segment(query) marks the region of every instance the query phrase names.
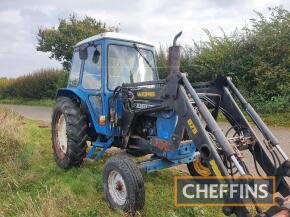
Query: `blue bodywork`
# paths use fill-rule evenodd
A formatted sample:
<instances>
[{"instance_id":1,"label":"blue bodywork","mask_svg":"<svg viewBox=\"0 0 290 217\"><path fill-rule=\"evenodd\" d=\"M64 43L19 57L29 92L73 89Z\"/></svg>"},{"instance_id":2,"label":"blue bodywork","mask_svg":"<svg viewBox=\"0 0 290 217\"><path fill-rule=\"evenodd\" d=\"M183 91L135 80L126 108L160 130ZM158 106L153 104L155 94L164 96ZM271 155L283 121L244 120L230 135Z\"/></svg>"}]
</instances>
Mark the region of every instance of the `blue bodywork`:
<instances>
[{"instance_id":1,"label":"blue bodywork","mask_svg":"<svg viewBox=\"0 0 290 217\"><path fill-rule=\"evenodd\" d=\"M75 48L81 48L90 45L101 45L101 88L98 90L90 90L82 88L82 79L83 75L84 61L82 61L78 84L74 86L69 83L67 88L58 89L57 97L63 96L79 100L86 110L95 131L98 135L102 135L102 140L99 138L93 143L91 148L87 155L88 158L93 158L98 147L102 149L95 158L95 160L99 159L112 144L115 136L119 136L121 131L120 131L119 127L111 127L108 119L110 111L109 106L109 100L113 95L112 91L108 89L107 72L107 59L108 45L112 44L116 45L133 46L133 42L122 40L105 38L85 43ZM190 162L194 160L195 156L196 146L191 143L180 145L179 149L173 152L168 152L166 157L164 156L167 160L152 161L145 170L149 172L154 170L154 168L163 168L176 165L177 164ZM175 129L178 117L175 112L161 113L157 118L156 126L157 130L157 137L166 140L170 140L171 136ZM120 115L122 114L122 109L121 102L117 100L115 107L116 112ZM138 46L152 51L154 54L154 48L149 45L140 43ZM100 114L101 115L106 117L106 124L102 126L98 122Z\"/></svg>"},{"instance_id":2,"label":"blue bodywork","mask_svg":"<svg viewBox=\"0 0 290 217\"><path fill-rule=\"evenodd\" d=\"M175 112L168 112L164 113L160 113L162 114L157 118L156 124L157 130L157 136L162 139L166 140L170 140L171 138L171 136L175 129L177 122L177 116Z\"/></svg>"}]
</instances>

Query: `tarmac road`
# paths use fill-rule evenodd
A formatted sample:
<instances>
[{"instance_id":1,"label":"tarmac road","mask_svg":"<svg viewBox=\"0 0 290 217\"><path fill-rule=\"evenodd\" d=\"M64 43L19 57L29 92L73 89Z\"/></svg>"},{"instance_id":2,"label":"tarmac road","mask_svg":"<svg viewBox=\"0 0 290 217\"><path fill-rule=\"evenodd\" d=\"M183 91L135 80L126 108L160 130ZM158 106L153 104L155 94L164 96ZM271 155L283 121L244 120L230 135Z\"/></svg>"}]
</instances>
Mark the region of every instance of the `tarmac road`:
<instances>
[{"instance_id":1,"label":"tarmac road","mask_svg":"<svg viewBox=\"0 0 290 217\"><path fill-rule=\"evenodd\" d=\"M0 104L0 107L5 107L15 111L27 118L31 119L36 120L47 122L49 123L51 119L51 115L52 109L50 108L34 106L16 105L8 105ZM290 128L276 127L270 127L270 128L275 136L277 137L280 142L282 148L289 157L290 157ZM254 171L254 165L252 159L246 156L245 160L251 171ZM219 123L223 131L227 131L228 127L227 125L223 123ZM183 166L177 168L184 171L188 170ZM258 129L256 128L254 127L254 129Z\"/></svg>"},{"instance_id":2,"label":"tarmac road","mask_svg":"<svg viewBox=\"0 0 290 217\"><path fill-rule=\"evenodd\" d=\"M0 104L0 107L3 107L8 108L20 114L26 118L28 118L34 120L44 121L50 123L52 110L51 108L36 106L17 105Z\"/></svg>"}]
</instances>

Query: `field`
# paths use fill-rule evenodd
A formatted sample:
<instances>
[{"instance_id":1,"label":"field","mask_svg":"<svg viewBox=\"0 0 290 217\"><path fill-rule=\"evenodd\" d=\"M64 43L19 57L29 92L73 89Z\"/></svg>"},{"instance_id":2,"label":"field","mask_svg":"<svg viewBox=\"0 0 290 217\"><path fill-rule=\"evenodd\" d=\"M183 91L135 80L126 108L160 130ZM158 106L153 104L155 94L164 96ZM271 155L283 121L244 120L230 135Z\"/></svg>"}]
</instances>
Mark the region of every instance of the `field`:
<instances>
[{"instance_id":1,"label":"field","mask_svg":"<svg viewBox=\"0 0 290 217\"><path fill-rule=\"evenodd\" d=\"M0 128L1 157L0 166L0 216L22 216L24 217L41 216L128 216L125 213L111 210L104 199L102 183L102 168L104 163L109 156L108 155L96 162L87 162L80 168L76 168L66 171L58 168L53 159L50 138L50 127L45 123L24 119L20 116L6 110L0 109L0 116L2 125ZM144 175L146 192L146 202L145 209L135 216L157 216L170 216L174 217L181 216L210 216L214 212L216 217L223 216L220 209L217 213L216 208L175 208L173 201L173 176L183 174L176 170L165 170L163 171ZM15 126L19 126L14 130Z\"/></svg>"},{"instance_id":2,"label":"field","mask_svg":"<svg viewBox=\"0 0 290 217\"><path fill-rule=\"evenodd\" d=\"M50 127L47 123L26 119L17 114L0 108L0 216L18 216L23 217L46 216L129 216L123 212L111 210L104 199L102 179L102 168L106 160L111 156L107 155L97 162L85 161L81 168L76 168L66 171L59 168L53 160L50 136ZM223 36L215 36L205 29L207 39L203 41L194 41L190 44L184 44L184 48L181 53L180 63L182 72L187 72L190 82L205 81L215 79L221 76L230 76L243 95L253 106L261 116L265 123L272 126L290 127L290 48L289 38L290 30L290 12L282 7L269 8L269 14L264 15L258 12L254 18L240 30L236 30L228 35L222 30ZM73 16L68 19L60 19L60 28L45 28L39 31L37 50L49 53L63 65L64 69L43 69L15 78L0 77L0 104L16 104L51 107L53 106L57 89L67 85L68 75L73 47L78 41L91 35L105 31L94 18L87 17L82 21ZM223 216L220 208L196 207L178 208L174 206L173 195L173 177L184 173L172 169L144 175L146 194L146 204L144 210L138 212L136 216L184 217L191 216ZM161 45L157 50L156 61L160 78L167 77L168 48ZM224 121L224 117L219 117L219 121ZM75 31L77 34L67 34ZM61 49L51 49L56 47Z\"/></svg>"}]
</instances>

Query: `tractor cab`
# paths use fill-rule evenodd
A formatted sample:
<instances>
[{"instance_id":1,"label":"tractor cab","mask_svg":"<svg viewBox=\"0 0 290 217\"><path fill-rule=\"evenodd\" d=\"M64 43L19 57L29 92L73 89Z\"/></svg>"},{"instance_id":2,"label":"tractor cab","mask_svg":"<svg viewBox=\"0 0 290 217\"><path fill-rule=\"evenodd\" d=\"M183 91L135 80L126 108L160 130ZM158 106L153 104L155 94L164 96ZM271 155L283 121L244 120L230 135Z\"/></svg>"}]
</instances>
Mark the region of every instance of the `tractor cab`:
<instances>
[{"instance_id":1,"label":"tractor cab","mask_svg":"<svg viewBox=\"0 0 290 217\"><path fill-rule=\"evenodd\" d=\"M87 108L89 114L91 114L91 121L98 134L99 133L107 135L112 133L108 125L109 107L109 100L113 93L116 87L120 86L124 83L132 83L158 80L155 58L155 53L153 45L140 39L124 34L110 32L93 36L82 41L76 44L73 54L72 63L67 89L61 89L58 94L76 94Z\"/></svg>"}]
</instances>

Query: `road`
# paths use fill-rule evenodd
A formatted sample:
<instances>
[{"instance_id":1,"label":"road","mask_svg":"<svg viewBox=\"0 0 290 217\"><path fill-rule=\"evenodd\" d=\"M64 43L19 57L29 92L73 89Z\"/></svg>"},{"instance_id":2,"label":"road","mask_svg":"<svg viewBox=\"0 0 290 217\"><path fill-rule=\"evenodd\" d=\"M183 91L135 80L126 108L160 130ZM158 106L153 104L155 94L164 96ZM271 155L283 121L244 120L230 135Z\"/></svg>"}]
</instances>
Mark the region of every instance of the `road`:
<instances>
[{"instance_id":1,"label":"road","mask_svg":"<svg viewBox=\"0 0 290 217\"><path fill-rule=\"evenodd\" d=\"M33 106L15 105L5 105L1 104L0 107L5 107L15 111L27 118L29 118L34 120L38 120L46 122L50 122L52 109L50 108ZM275 136L277 137L280 142L281 146L288 156L290 156L290 128L276 127L270 127L270 128ZM250 165L250 170L254 172L254 165L253 167L252 159L246 156L245 160L246 160L247 165ZM222 123L219 123L223 131L224 131L228 128L226 124ZM179 169L183 170L187 170L183 167L179 167ZM256 128L254 127L254 129L258 129Z\"/></svg>"},{"instance_id":2,"label":"road","mask_svg":"<svg viewBox=\"0 0 290 217\"><path fill-rule=\"evenodd\" d=\"M36 106L17 105L0 104L0 107L3 107L8 108L20 114L25 117L33 120L37 120L44 121L50 123L52 110L51 108Z\"/></svg>"}]
</instances>

